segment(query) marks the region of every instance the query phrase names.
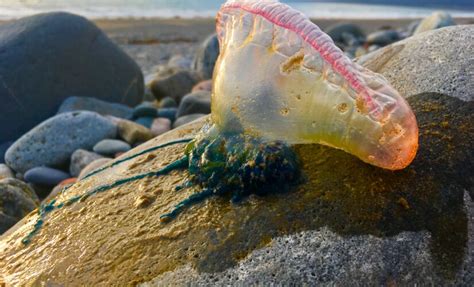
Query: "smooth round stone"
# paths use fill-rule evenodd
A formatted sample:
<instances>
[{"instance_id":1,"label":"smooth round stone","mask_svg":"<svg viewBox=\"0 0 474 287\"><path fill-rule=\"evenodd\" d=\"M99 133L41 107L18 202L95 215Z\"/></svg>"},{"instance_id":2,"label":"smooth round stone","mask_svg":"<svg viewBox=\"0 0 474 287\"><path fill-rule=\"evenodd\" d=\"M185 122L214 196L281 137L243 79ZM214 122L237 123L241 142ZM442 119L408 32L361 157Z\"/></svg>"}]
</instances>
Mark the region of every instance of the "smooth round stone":
<instances>
[{"instance_id":1,"label":"smooth round stone","mask_svg":"<svg viewBox=\"0 0 474 287\"><path fill-rule=\"evenodd\" d=\"M0 164L0 181L1 179L10 178L15 178L13 171L6 165L4 164Z\"/></svg>"},{"instance_id":2,"label":"smooth round stone","mask_svg":"<svg viewBox=\"0 0 474 287\"><path fill-rule=\"evenodd\" d=\"M167 76L159 77L151 82L149 86L154 95L156 99L160 100L166 97L174 98L176 102L180 102L181 98L185 95L190 92L193 87L200 79L198 75L194 72L190 71L180 71Z\"/></svg>"},{"instance_id":3,"label":"smooth round stone","mask_svg":"<svg viewBox=\"0 0 474 287\"><path fill-rule=\"evenodd\" d=\"M8 178L6 179L0 179L0 235L6 231L25 216L39 206L39 199L31 187L18 179Z\"/></svg>"},{"instance_id":4,"label":"smooth round stone","mask_svg":"<svg viewBox=\"0 0 474 287\"><path fill-rule=\"evenodd\" d=\"M106 138L115 138L117 133L117 129L116 125L106 118L94 112L82 111L65 113L55 116L42 123L16 141L8 150L5 157L6 163L15 171L23 173L32 168L40 166L59 167L68 167L69 161L72 153L78 149L90 150L98 142Z\"/></svg>"},{"instance_id":5,"label":"smooth round stone","mask_svg":"<svg viewBox=\"0 0 474 287\"><path fill-rule=\"evenodd\" d=\"M92 162L82 170L78 178L78 180L81 180L82 179L90 173L95 170L105 165L110 163L113 160L109 158L100 158L102 159L98 159Z\"/></svg>"},{"instance_id":6,"label":"smooth round stone","mask_svg":"<svg viewBox=\"0 0 474 287\"><path fill-rule=\"evenodd\" d=\"M127 143L123 141L119 140L105 139L96 144L93 149L96 153L103 155L115 155L116 153L129 151L132 147Z\"/></svg>"},{"instance_id":7,"label":"smooth round stone","mask_svg":"<svg viewBox=\"0 0 474 287\"><path fill-rule=\"evenodd\" d=\"M100 158L103 158L103 156L96 153L81 149L77 149L72 155L71 158L70 167L69 169L70 173L73 177L77 177L80 173L87 165L96 160Z\"/></svg>"},{"instance_id":8,"label":"smooth round stone","mask_svg":"<svg viewBox=\"0 0 474 287\"><path fill-rule=\"evenodd\" d=\"M206 116L206 114L190 114L192 115L188 115L177 118L175 122L173 124L173 129L186 124L194 121L202 117Z\"/></svg>"},{"instance_id":9,"label":"smooth round stone","mask_svg":"<svg viewBox=\"0 0 474 287\"><path fill-rule=\"evenodd\" d=\"M163 108L158 110L158 117L164 118L168 118L169 119L173 122L176 118L176 114L178 110L177 108Z\"/></svg>"},{"instance_id":10,"label":"smooth round stone","mask_svg":"<svg viewBox=\"0 0 474 287\"><path fill-rule=\"evenodd\" d=\"M146 128L150 128L152 124L155 117L141 117L137 119L136 118L135 123L141 125Z\"/></svg>"},{"instance_id":11,"label":"smooth round stone","mask_svg":"<svg viewBox=\"0 0 474 287\"><path fill-rule=\"evenodd\" d=\"M27 171L24 176L25 181L36 185L52 187L64 180L71 177L68 173L63 172L63 171L47 167L36 167Z\"/></svg>"},{"instance_id":12,"label":"smooth round stone","mask_svg":"<svg viewBox=\"0 0 474 287\"><path fill-rule=\"evenodd\" d=\"M370 45L374 45L385 46L389 44L393 43L401 39L399 32L395 30L382 30L384 31L379 31L372 33L371 34L367 36L367 43Z\"/></svg>"},{"instance_id":13,"label":"smooth round stone","mask_svg":"<svg viewBox=\"0 0 474 287\"><path fill-rule=\"evenodd\" d=\"M208 80L200 82L194 86L191 92L194 93L200 91L212 91L212 87L213 81L211 80Z\"/></svg>"},{"instance_id":14,"label":"smooth round stone","mask_svg":"<svg viewBox=\"0 0 474 287\"><path fill-rule=\"evenodd\" d=\"M203 79L211 79L213 74L214 68L216 62L220 52L218 39L216 33L210 36L203 42L198 50L194 59L193 68L199 75Z\"/></svg>"},{"instance_id":15,"label":"smooth round stone","mask_svg":"<svg viewBox=\"0 0 474 287\"><path fill-rule=\"evenodd\" d=\"M151 103L149 102L145 102L135 107L133 111L133 116L134 118L147 117L156 117L157 115L157 110L155 106Z\"/></svg>"},{"instance_id":16,"label":"smooth round stone","mask_svg":"<svg viewBox=\"0 0 474 287\"><path fill-rule=\"evenodd\" d=\"M161 108L174 108L178 107L178 103L173 98L169 97L165 97L160 101L159 106Z\"/></svg>"},{"instance_id":17,"label":"smooth round stone","mask_svg":"<svg viewBox=\"0 0 474 287\"><path fill-rule=\"evenodd\" d=\"M447 13L442 11L438 11L436 12L422 20L415 30L414 35L422 33L428 31L437 29L448 26L456 25L450 14Z\"/></svg>"},{"instance_id":18,"label":"smooth round stone","mask_svg":"<svg viewBox=\"0 0 474 287\"><path fill-rule=\"evenodd\" d=\"M121 118L127 119L131 118L133 113L133 109L125 105L121 104L108 102L100 100L95 98L87 97L69 97L63 102L58 111L58 114L63 113L84 110L96 112L102 115L109 115Z\"/></svg>"},{"instance_id":19,"label":"smooth round stone","mask_svg":"<svg viewBox=\"0 0 474 287\"><path fill-rule=\"evenodd\" d=\"M200 91L193 93L189 94L183 97L176 115L178 118L186 115L195 114L207 114L211 113L211 92L207 91Z\"/></svg>"},{"instance_id":20,"label":"smooth round stone","mask_svg":"<svg viewBox=\"0 0 474 287\"><path fill-rule=\"evenodd\" d=\"M62 12L52 12L23 18L0 26L0 61L1 65L0 96L0 142L15 140L43 121L55 115L59 106L68 97L72 96L97 98L105 101L121 103L129 105L137 105L143 97L144 85L141 69L128 55L92 22L80 16Z\"/></svg>"},{"instance_id":21,"label":"smooth round stone","mask_svg":"<svg viewBox=\"0 0 474 287\"><path fill-rule=\"evenodd\" d=\"M151 132L156 136L160 135L171 130L172 122L167 118L156 118L153 122L151 129Z\"/></svg>"},{"instance_id":22,"label":"smooth round stone","mask_svg":"<svg viewBox=\"0 0 474 287\"><path fill-rule=\"evenodd\" d=\"M136 143L142 143L147 141L154 137L153 133L147 128L140 124L131 121L125 120L120 120L117 124L119 136L123 139L128 143L132 145Z\"/></svg>"}]
</instances>

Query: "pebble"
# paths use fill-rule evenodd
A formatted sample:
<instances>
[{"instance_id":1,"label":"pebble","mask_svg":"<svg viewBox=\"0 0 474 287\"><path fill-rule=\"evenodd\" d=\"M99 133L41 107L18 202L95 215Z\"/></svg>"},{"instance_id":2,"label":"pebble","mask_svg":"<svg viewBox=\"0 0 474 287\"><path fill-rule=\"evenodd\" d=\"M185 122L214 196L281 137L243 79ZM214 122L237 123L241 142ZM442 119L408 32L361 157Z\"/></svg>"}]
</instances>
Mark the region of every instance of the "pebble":
<instances>
[{"instance_id":1,"label":"pebble","mask_svg":"<svg viewBox=\"0 0 474 287\"><path fill-rule=\"evenodd\" d=\"M171 75L163 77L158 78L151 82L150 87L151 90L156 99L160 100L166 97L172 97L176 102L180 102L181 98L192 90L193 86L199 81L199 77L195 72L187 71L180 71Z\"/></svg>"},{"instance_id":2,"label":"pebble","mask_svg":"<svg viewBox=\"0 0 474 287\"><path fill-rule=\"evenodd\" d=\"M144 89L143 76L140 68L126 53L92 22L80 16L62 12L52 12L32 16L9 22L0 26L0 59L2 74L0 89L0 142L15 140L43 121L55 115L57 109L65 99L71 96L98 98L102 100L130 105L136 105L142 100Z\"/></svg>"},{"instance_id":3,"label":"pebble","mask_svg":"<svg viewBox=\"0 0 474 287\"><path fill-rule=\"evenodd\" d=\"M171 120L173 122L176 118L176 114L178 110L177 108L161 108L163 109L159 109L157 115L162 118L167 118Z\"/></svg>"},{"instance_id":4,"label":"pebble","mask_svg":"<svg viewBox=\"0 0 474 287\"><path fill-rule=\"evenodd\" d=\"M131 146L127 143L120 140L106 139L99 142L93 147L93 151L99 154L108 156L112 156L120 152L126 152L130 150Z\"/></svg>"},{"instance_id":5,"label":"pebble","mask_svg":"<svg viewBox=\"0 0 474 287\"><path fill-rule=\"evenodd\" d=\"M215 64L219 55L219 42L216 34L213 34L206 39L201 45L198 50L194 59L193 68L198 74L202 79L211 79L213 74ZM186 93L190 91L189 89Z\"/></svg>"},{"instance_id":6,"label":"pebble","mask_svg":"<svg viewBox=\"0 0 474 287\"><path fill-rule=\"evenodd\" d=\"M151 129L151 132L156 136L160 135L171 130L172 122L167 118L156 118L153 122Z\"/></svg>"},{"instance_id":7,"label":"pebble","mask_svg":"<svg viewBox=\"0 0 474 287\"><path fill-rule=\"evenodd\" d=\"M399 32L395 30L381 30L383 31L379 31L369 34L367 37L367 43L370 45L374 45L385 46L395 42L401 39Z\"/></svg>"},{"instance_id":8,"label":"pebble","mask_svg":"<svg viewBox=\"0 0 474 287\"><path fill-rule=\"evenodd\" d=\"M173 98L169 97L165 97L160 101L159 106L161 108L174 108L178 107L178 103Z\"/></svg>"},{"instance_id":9,"label":"pebble","mask_svg":"<svg viewBox=\"0 0 474 287\"><path fill-rule=\"evenodd\" d=\"M191 122L204 116L206 116L206 114L191 114L181 117L177 118L175 122L173 124L173 129Z\"/></svg>"},{"instance_id":10,"label":"pebble","mask_svg":"<svg viewBox=\"0 0 474 287\"><path fill-rule=\"evenodd\" d=\"M0 235L6 231L33 210L39 206L39 199L31 187L18 179L8 178L0 180Z\"/></svg>"},{"instance_id":11,"label":"pebble","mask_svg":"<svg viewBox=\"0 0 474 287\"><path fill-rule=\"evenodd\" d=\"M133 113L133 109L125 105L116 103L112 103L89 97L69 97L63 102L58 111L58 114L63 113L84 110L96 112L102 115L109 115L121 118L127 119L131 118Z\"/></svg>"},{"instance_id":12,"label":"pebble","mask_svg":"<svg viewBox=\"0 0 474 287\"><path fill-rule=\"evenodd\" d=\"M149 129L151 126L155 117L141 117L137 119L136 118L135 123L140 125L144 127Z\"/></svg>"},{"instance_id":13,"label":"pebble","mask_svg":"<svg viewBox=\"0 0 474 287\"><path fill-rule=\"evenodd\" d=\"M52 187L56 185L62 181L70 177L70 175L60 170L47 167L36 167L27 171L24 176L25 181L36 185Z\"/></svg>"},{"instance_id":14,"label":"pebble","mask_svg":"<svg viewBox=\"0 0 474 287\"><path fill-rule=\"evenodd\" d=\"M73 153L71 157L69 170L70 174L74 177L77 177L80 173L87 165L96 160L104 157L96 153L81 149L78 149Z\"/></svg>"},{"instance_id":15,"label":"pebble","mask_svg":"<svg viewBox=\"0 0 474 287\"><path fill-rule=\"evenodd\" d=\"M8 166L4 164L0 164L0 181L1 179L10 178L15 178L15 176L13 172Z\"/></svg>"},{"instance_id":16,"label":"pebble","mask_svg":"<svg viewBox=\"0 0 474 287\"><path fill-rule=\"evenodd\" d=\"M82 111L65 113L55 116L42 123L16 141L8 150L5 157L6 163L13 169L18 172L23 173L30 169L40 166L61 167L68 165L72 153L78 149L83 149L90 150L98 142L106 138L115 138L117 133L117 127L108 119L94 112Z\"/></svg>"},{"instance_id":17,"label":"pebble","mask_svg":"<svg viewBox=\"0 0 474 287\"><path fill-rule=\"evenodd\" d=\"M191 91L192 93L200 91L207 91L211 92L212 91L212 87L213 81L211 80L205 80L207 81L202 81L197 84L193 87L192 91Z\"/></svg>"},{"instance_id":18,"label":"pebble","mask_svg":"<svg viewBox=\"0 0 474 287\"><path fill-rule=\"evenodd\" d=\"M436 12L422 20L415 30L414 35L422 33L428 31L438 29L444 27L451 26L456 24L452 18L451 15L445 12L441 11Z\"/></svg>"},{"instance_id":19,"label":"pebble","mask_svg":"<svg viewBox=\"0 0 474 287\"><path fill-rule=\"evenodd\" d=\"M125 120L120 120L117 125L118 129L118 133L121 138L131 145L138 143L142 143L148 141L154 137L153 133L147 128L140 124L131 121Z\"/></svg>"},{"instance_id":20,"label":"pebble","mask_svg":"<svg viewBox=\"0 0 474 287\"><path fill-rule=\"evenodd\" d=\"M156 117L157 113L157 108L150 102L145 102L135 107L133 111L133 116L134 118L147 117Z\"/></svg>"},{"instance_id":21,"label":"pebble","mask_svg":"<svg viewBox=\"0 0 474 287\"><path fill-rule=\"evenodd\" d=\"M102 159L98 159L92 162L83 169L78 177L78 180L81 180L91 172L105 165L110 163L113 160L109 158L100 158Z\"/></svg>"},{"instance_id":22,"label":"pebble","mask_svg":"<svg viewBox=\"0 0 474 287\"><path fill-rule=\"evenodd\" d=\"M207 91L200 91L193 93L189 94L183 97L176 115L178 118L186 115L195 114L209 114L211 111L211 92Z\"/></svg>"},{"instance_id":23,"label":"pebble","mask_svg":"<svg viewBox=\"0 0 474 287\"><path fill-rule=\"evenodd\" d=\"M341 24L336 24L331 26L326 29L326 32L333 40L339 47L351 46L354 39L358 42L362 42L365 38L365 35L361 28L354 24L346 23Z\"/></svg>"}]
</instances>

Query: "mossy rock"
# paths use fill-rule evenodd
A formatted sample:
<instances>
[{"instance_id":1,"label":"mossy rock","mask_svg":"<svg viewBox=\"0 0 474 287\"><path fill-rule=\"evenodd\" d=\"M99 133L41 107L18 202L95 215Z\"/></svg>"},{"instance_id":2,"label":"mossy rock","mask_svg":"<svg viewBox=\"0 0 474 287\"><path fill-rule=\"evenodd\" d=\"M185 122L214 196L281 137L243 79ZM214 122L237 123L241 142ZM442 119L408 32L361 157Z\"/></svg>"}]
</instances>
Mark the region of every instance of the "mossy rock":
<instances>
[{"instance_id":1,"label":"mossy rock","mask_svg":"<svg viewBox=\"0 0 474 287\"><path fill-rule=\"evenodd\" d=\"M438 94L419 94L408 99L417 117L420 130L420 149L413 163L406 169L394 172L370 166L342 151L318 145L300 145L293 147L301 161L303 182L290 191L260 197L252 195L238 204L229 203L230 198L216 196L192 206L168 223L160 223L160 216L200 188L196 187L175 191L175 186L185 183L189 174L184 170L172 171L169 175L130 182L48 214L43 226L26 246L20 242L32 230L38 215L33 212L0 239L0 280L13 285L38 285L44 283L70 285L132 285L149 281L151 285L222 284L329 284L344 285L357 283L378 285L393 284L442 284L467 285L474 280L474 246L473 221L474 207L465 190L473 195L474 131L474 104ZM184 153L185 143L163 148L122 163L79 182L57 197L62 200L84 193L99 185L136 174L157 170L179 158ZM207 119L202 119L160 136L129 152L124 157L171 140L195 135ZM340 260L345 257L349 263Z\"/></svg>"}]
</instances>

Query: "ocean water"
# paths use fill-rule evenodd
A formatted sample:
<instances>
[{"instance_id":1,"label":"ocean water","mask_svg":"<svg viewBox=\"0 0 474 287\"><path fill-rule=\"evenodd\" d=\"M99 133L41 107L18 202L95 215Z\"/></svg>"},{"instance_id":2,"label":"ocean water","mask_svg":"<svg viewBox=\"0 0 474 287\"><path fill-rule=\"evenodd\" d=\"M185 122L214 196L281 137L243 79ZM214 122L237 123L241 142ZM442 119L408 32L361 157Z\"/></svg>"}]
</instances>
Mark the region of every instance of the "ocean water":
<instances>
[{"instance_id":1,"label":"ocean water","mask_svg":"<svg viewBox=\"0 0 474 287\"><path fill-rule=\"evenodd\" d=\"M82 15L92 19L103 18L140 18L163 17L181 17L185 18L196 17L213 17L224 0L0 0L0 20L7 20L43 12L58 11L66 11ZM368 0L364 1L354 0L337 1L332 0L314 1L300 1L282 0L295 8L302 11L308 16L316 18L412 18L423 17L430 14L436 10L442 9L457 17L474 17L474 0Z\"/></svg>"}]
</instances>

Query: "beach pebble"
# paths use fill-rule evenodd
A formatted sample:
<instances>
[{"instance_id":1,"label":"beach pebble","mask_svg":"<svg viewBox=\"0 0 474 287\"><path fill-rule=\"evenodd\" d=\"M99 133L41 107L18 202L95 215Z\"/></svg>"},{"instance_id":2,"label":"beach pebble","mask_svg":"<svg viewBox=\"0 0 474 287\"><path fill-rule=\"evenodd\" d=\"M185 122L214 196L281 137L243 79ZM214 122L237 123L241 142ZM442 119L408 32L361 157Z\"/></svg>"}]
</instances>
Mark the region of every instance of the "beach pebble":
<instances>
[{"instance_id":1,"label":"beach pebble","mask_svg":"<svg viewBox=\"0 0 474 287\"><path fill-rule=\"evenodd\" d=\"M383 31L378 31L370 34L367 36L367 40L366 40L369 45L374 45L385 46L401 39L401 38L398 31L394 30L381 30Z\"/></svg>"},{"instance_id":2,"label":"beach pebble","mask_svg":"<svg viewBox=\"0 0 474 287\"><path fill-rule=\"evenodd\" d=\"M174 108L178 107L177 101L170 97L165 97L160 101L159 106L161 108Z\"/></svg>"},{"instance_id":3,"label":"beach pebble","mask_svg":"<svg viewBox=\"0 0 474 287\"><path fill-rule=\"evenodd\" d=\"M191 67L192 63L192 59L189 58L182 55L175 55L171 57L168 62L168 67L172 68L170 69L181 70L189 70Z\"/></svg>"},{"instance_id":4,"label":"beach pebble","mask_svg":"<svg viewBox=\"0 0 474 287\"><path fill-rule=\"evenodd\" d=\"M447 13L442 11L438 11L436 12L435 12L431 15L423 19L417 27L414 33L414 35L422 33L428 31L437 29L448 26L456 25L450 14Z\"/></svg>"},{"instance_id":5,"label":"beach pebble","mask_svg":"<svg viewBox=\"0 0 474 287\"><path fill-rule=\"evenodd\" d=\"M358 59L358 63L377 73L381 73L402 96L406 97L427 92L433 92L445 94L466 101L472 101L474 97L474 82L468 71L473 71L472 50L472 44L474 40L474 25L446 27L416 35L366 55Z\"/></svg>"},{"instance_id":6,"label":"beach pebble","mask_svg":"<svg viewBox=\"0 0 474 287\"><path fill-rule=\"evenodd\" d=\"M36 166L66 167L73 152L78 149L84 149L89 150L99 141L106 138L115 138L117 133L117 127L108 119L94 112L82 111L65 113L55 116L42 123L23 136L12 145L8 150L5 157L6 163L15 171L23 173Z\"/></svg>"},{"instance_id":7,"label":"beach pebble","mask_svg":"<svg viewBox=\"0 0 474 287\"><path fill-rule=\"evenodd\" d=\"M115 155L116 153L129 151L132 147L127 143L123 141L119 140L109 139L104 139L96 144L93 148L94 152L95 152L102 155L111 156Z\"/></svg>"},{"instance_id":8,"label":"beach pebble","mask_svg":"<svg viewBox=\"0 0 474 287\"><path fill-rule=\"evenodd\" d=\"M78 181L82 179L90 173L95 170L105 165L110 163L113 160L109 158L100 158L102 159L98 159L92 162L83 169L78 177Z\"/></svg>"},{"instance_id":9,"label":"beach pebble","mask_svg":"<svg viewBox=\"0 0 474 287\"><path fill-rule=\"evenodd\" d=\"M156 136L160 135L170 130L171 130L172 123L170 119L166 118L156 118L153 122L152 126L151 127L151 132Z\"/></svg>"},{"instance_id":10,"label":"beach pebble","mask_svg":"<svg viewBox=\"0 0 474 287\"><path fill-rule=\"evenodd\" d=\"M149 129L151 126L155 117L141 117L137 119L136 118L135 123L140 125L144 127Z\"/></svg>"},{"instance_id":11,"label":"beach pebble","mask_svg":"<svg viewBox=\"0 0 474 287\"><path fill-rule=\"evenodd\" d=\"M199 78L195 72L187 71L181 71L165 77L161 77L155 80L150 84L150 88L154 95L156 99L160 100L166 97L172 97L176 102L180 102L181 98L192 90L193 86L199 81Z\"/></svg>"},{"instance_id":12,"label":"beach pebble","mask_svg":"<svg viewBox=\"0 0 474 287\"><path fill-rule=\"evenodd\" d=\"M167 118L171 120L173 122L176 118L176 114L178 110L177 108L161 108L160 110L159 108L157 115L162 118Z\"/></svg>"},{"instance_id":13,"label":"beach pebble","mask_svg":"<svg viewBox=\"0 0 474 287\"><path fill-rule=\"evenodd\" d=\"M96 153L81 149L78 149L73 153L71 157L69 170L70 174L74 177L77 177L80 173L87 165L96 160L104 157Z\"/></svg>"},{"instance_id":14,"label":"beach pebble","mask_svg":"<svg viewBox=\"0 0 474 287\"><path fill-rule=\"evenodd\" d=\"M191 115L187 115L177 118L176 120L173 124L173 129L191 122L204 116L206 116L206 114L189 114Z\"/></svg>"},{"instance_id":15,"label":"beach pebble","mask_svg":"<svg viewBox=\"0 0 474 287\"><path fill-rule=\"evenodd\" d=\"M13 143L14 142L5 142L0 144L0 163L4 163L5 161L5 154L8 149Z\"/></svg>"},{"instance_id":16,"label":"beach pebble","mask_svg":"<svg viewBox=\"0 0 474 287\"><path fill-rule=\"evenodd\" d=\"M208 37L201 45L196 53L194 60L193 67L194 69L202 79L211 79L213 74L215 64L219 55L219 44L218 39L216 34L215 34Z\"/></svg>"},{"instance_id":17,"label":"beach pebble","mask_svg":"<svg viewBox=\"0 0 474 287\"><path fill-rule=\"evenodd\" d=\"M354 44L354 41L361 42L365 39L365 35L361 28L354 24L346 23L341 24L336 24L331 26L326 29L326 33L331 37L336 44L340 47L350 46Z\"/></svg>"},{"instance_id":18,"label":"beach pebble","mask_svg":"<svg viewBox=\"0 0 474 287\"><path fill-rule=\"evenodd\" d=\"M200 82L194 86L191 92L194 93L194 92L203 91L212 91L212 84L213 84L212 80L205 80Z\"/></svg>"},{"instance_id":19,"label":"beach pebble","mask_svg":"<svg viewBox=\"0 0 474 287\"><path fill-rule=\"evenodd\" d=\"M0 142L15 140L41 122L56 114L58 108L65 99L71 96L98 98L102 100L130 105L137 105L142 98L144 89L142 72L136 63L101 31L95 24L83 17L63 12L40 14L7 23L0 26L0 60L1 66L0 103Z\"/></svg>"},{"instance_id":20,"label":"beach pebble","mask_svg":"<svg viewBox=\"0 0 474 287\"><path fill-rule=\"evenodd\" d=\"M24 177L25 181L36 185L52 187L56 185L62 181L70 177L70 175L60 170L47 167L36 167L26 171Z\"/></svg>"},{"instance_id":21,"label":"beach pebble","mask_svg":"<svg viewBox=\"0 0 474 287\"><path fill-rule=\"evenodd\" d=\"M32 188L25 183L17 179L8 178L0 180L0 235L6 231L25 216L39 206L39 200Z\"/></svg>"},{"instance_id":22,"label":"beach pebble","mask_svg":"<svg viewBox=\"0 0 474 287\"><path fill-rule=\"evenodd\" d=\"M131 121L125 120L120 120L117 125L118 129L118 135L128 143L132 145L136 143L142 143L147 141L154 137L153 133L147 128L140 124Z\"/></svg>"},{"instance_id":23,"label":"beach pebble","mask_svg":"<svg viewBox=\"0 0 474 287\"><path fill-rule=\"evenodd\" d=\"M133 111L133 116L134 118L147 117L156 117L157 113L157 108L150 102L145 102L135 107Z\"/></svg>"},{"instance_id":24,"label":"beach pebble","mask_svg":"<svg viewBox=\"0 0 474 287\"><path fill-rule=\"evenodd\" d=\"M58 114L63 113L84 110L96 112L102 115L109 115L121 118L130 119L133 113L133 109L125 105L116 103L112 103L89 97L69 97L63 102L58 111Z\"/></svg>"},{"instance_id":25,"label":"beach pebble","mask_svg":"<svg viewBox=\"0 0 474 287\"><path fill-rule=\"evenodd\" d=\"M13 171L6 165L4 164L0 164L0 181L1 179L10 178L15 178Z\"/></svg>"},{"instance_id":26,"label":"beach pebble","mask_svg":"<svg viewBox=\"0 0 474 287\"><path fill-rule=\"evenodd\" d=\"M182 100L176 115L178 118L186 115L195 114L209 114L211 111L211 93L208 91L201 91L186 95Z\"/></svg>"}]
</instances>

